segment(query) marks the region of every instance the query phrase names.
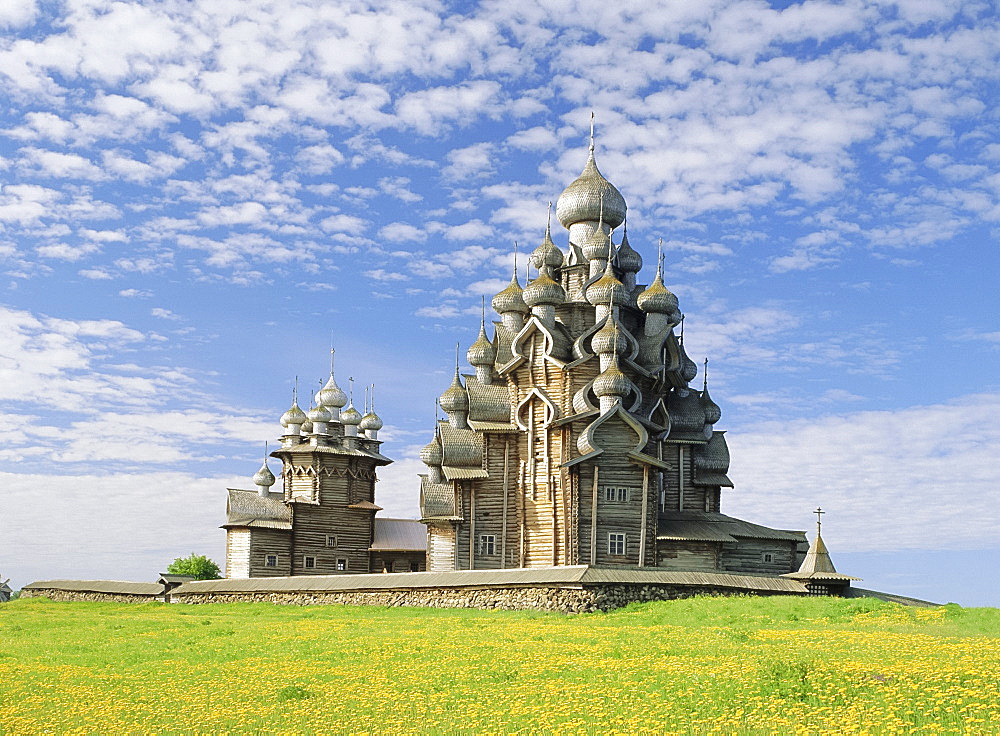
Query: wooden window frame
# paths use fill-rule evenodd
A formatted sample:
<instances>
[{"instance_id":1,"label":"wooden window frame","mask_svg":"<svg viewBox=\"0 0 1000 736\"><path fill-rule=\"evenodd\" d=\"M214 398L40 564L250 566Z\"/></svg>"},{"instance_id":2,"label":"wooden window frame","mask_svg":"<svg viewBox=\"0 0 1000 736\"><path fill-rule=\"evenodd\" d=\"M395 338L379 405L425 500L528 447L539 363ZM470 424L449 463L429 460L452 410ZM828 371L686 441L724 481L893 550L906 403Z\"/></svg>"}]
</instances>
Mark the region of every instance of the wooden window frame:
<instances>
[{"instance_id":1,"label":"wooden window frame","mask_svg":"<svg viewBox=\"0 0 1000 736\"><path fill-rule=\"evenodd\" d=\"M604 487L604 501L607 503L629 503L632 495L631 491L631 487L619 486L613 486L609 485Z\"/></svg>"},{"instance_id":2,"label":"wooden window frame","mask_svg":"<svg viewBox=\"0 0 1000 736\"><path fill-rule=\"evenodd\" d=\"M762 552L761 562L766 564L770 564L774 562L774 554L771 552Z\"/></svg>"},{"instance_id":3,"label":"wooden window frame","mask_svg":"<svg viewBox=\"0 0 1000 736\"><path fill-rule=\"evenodd\" d=\"M481 534L479 540L479 556L494 556L497 554L496 547L496 535L492 534Z\"/></svg>"},{"instance_id":4,"label":"wooden window frame","mask_svg":"<svg viewBox=\"0 0 1000 736\"><path fill-rule=\"evenodd\" d=\"M304 555L303 558L303 569L316 569L316 557L311 555Z\"/></svg>"},{"instance_id":5,"label":"wooden window frame","mask_svg":"<svg viewBox=\"0 0 1000 736\"><path fill-rule=\"evenodd\" d=\"M619 532L608 532L608 555L614 557L623 557L627 556L627 534ZM618 550L620 544L620 553Z\"/></svg>"},{"instance_id":6,"label":"wooden window frame","mask_svg":"<svg viewBox=\"0 0 1000 736\"><path fill-rule=\"evenodd\" d=\"M272 568L277 568L277 554L265 554L265 567Z\"/></svg>"},{"instance_id":7,"label":"wooden window frame","mask_svg":"<svg viewBox=\"0 0 1000 736\"><path fill-rule=\"evenodd\" d=\"M349 566L348 559L346 558L337 558L336 563L336 567L337 571L347 571Z\"/></svg>"},{"instance_id":8,"label":"wooden window frame","mask_svg":"<svg viewBox=\"0 0 1000 736\"><path fill-rule=\"evenodd\" d=\"M338 548L338 540L337 535L329 534L326 537L326 547L331 548Z\"/></svg>"}]
</instances>

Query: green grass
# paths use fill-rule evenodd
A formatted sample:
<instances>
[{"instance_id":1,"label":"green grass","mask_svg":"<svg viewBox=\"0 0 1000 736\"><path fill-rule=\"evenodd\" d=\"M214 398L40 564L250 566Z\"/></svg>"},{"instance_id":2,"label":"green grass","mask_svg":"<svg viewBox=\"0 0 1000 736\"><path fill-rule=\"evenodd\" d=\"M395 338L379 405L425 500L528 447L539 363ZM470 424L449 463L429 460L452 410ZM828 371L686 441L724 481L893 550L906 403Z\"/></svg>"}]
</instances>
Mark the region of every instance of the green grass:
<instances>
[{"instance_id":1,"label":"green grass","mask_svg":"<svg viewBox=\"0 0 1000 736\"><path fill-rule=\"evenodd\" d=\"M790 733L992 733L1000 730L1000 611L993 609L910 609L869 599L775 598L701 598L632 606L612 613L571 616L525 612L357 607L289 607L260 604L185 606L61 603L26 598L0 607L0 733L293 731L347 733L451 732Z\"/></svg>"}]
</instances>

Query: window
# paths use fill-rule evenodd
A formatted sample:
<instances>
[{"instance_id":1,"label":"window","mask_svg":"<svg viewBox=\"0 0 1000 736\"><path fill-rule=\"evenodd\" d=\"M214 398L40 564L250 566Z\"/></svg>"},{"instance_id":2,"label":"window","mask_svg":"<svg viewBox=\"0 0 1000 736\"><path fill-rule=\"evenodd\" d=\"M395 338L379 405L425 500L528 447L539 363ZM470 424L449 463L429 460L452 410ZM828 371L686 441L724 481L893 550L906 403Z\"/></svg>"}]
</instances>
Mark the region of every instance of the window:
<instances>
[{"instance_id":1,"label":"window","mask_svg":"<svg viewBox=\"0 0 1000 736\"><path fill-rule=\"evenodd\" d=\"M762 553L762 563L774 563L774 558L773 553L764 552L766 553Z\"/></svg>"},{"instance_id":2,"label":"window","mask_svg":"<svg viewBox=\"0 0 1000 736\"><path fill-rule=\"evenodd\" d=\"M348 568L348 562L346 558L338 558L336 562L336 569L339 571L346 571Z\"/></svg>"},{"instance_id":3,"label":"window","mask_svg":"<svg viewBox=\"0 0 1000 736\"><path fill-rule=\"evenodd\" d=\"M326 546L329 548L337 548L337 535L326 535Z\"/></svg>"},{"instance_id":4,"label":"window","mask_svg":"<svg viewBox=\"0 0 1000 736\"><path fill-rule=\"evenodd\" d=\"M315 568L316 564L316 558L313 556L305 556L304 558L303 567L306 569L311 569Z\"/></svg>"},{"instance_id":5,"label":"window","mask_svg":"<svg viewBox=\"0 0 1000 736\"><path fill-rule=\"evenodd\" d=\"M277 567L277 555L269 554L265 556L265 567Z\"/></svg>"},{"instance_id":6,"label":"window","mask_svg":"<svg viewBox=\"0 0 1000 736\"><path fill-rule=\"evenodd\" d=\"M626 553L626 535L623 533L609 533L609 555L616 556L624 556Z\"/></svg>"},{"instance_id":7,"label":"window","mask_svg":"<svg viewBox=\"0 0 1000 736\"><path fill-rule=\"evenodd\" d=\"M410 565L410 571L413 572L418 572L419 570L419 563L417 562L411 562Z\"/></svg>"},{"instance_id":8,"label":"window","mask_svg":"<svg viewBox=\"0 0 1000 736\"><path fill-rule=\"evenodd\" d=\"M628 503L630 496L630 490L628 487L606 486L604 490L605 502L622 503Z\"/></svg>"},{"instance_id":9,"label":"window","mask_svg":"<svg viewBox=\"0 0 1000 736\"><path fill-rule=\"evenodd\" d=\"M486 534L480 536L479 545L479 554L483 556L491 556L495 554L495 535L484 535Z\"/></svg>"}]
</instances>

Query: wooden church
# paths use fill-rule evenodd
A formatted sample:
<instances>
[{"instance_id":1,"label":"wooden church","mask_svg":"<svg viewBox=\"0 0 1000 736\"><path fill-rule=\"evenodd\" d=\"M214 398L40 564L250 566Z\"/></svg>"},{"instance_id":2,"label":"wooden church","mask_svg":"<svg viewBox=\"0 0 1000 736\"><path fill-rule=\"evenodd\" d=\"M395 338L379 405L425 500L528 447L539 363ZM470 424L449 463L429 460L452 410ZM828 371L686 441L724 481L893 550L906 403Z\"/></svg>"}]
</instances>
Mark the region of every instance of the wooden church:
<instances>
[{"instance_id":1,"label":"wooden church","mask_svg":"<svg viewBox=\"0 0 1000 736\"><path fill-rule=\"evenodd\" d=\"M281 462L282 491L272 492L276 479L265 461L252 478L257 490L228 489L226 577L233 578L418 571L426 569L426 530L415 520L375 518L381 508L375 504L376 469L393 462L381 453L378 432L384 425L372 406L363 416L353 405L353 389L350 397L335 383L332 348L330 377L317 394L307 415L298 405L296 390L291 407L280 417L283 430L280 447L270 455Z\"/></svg>"},{"instance_id":2,"label":"wooden church","mask_svg":"<svg viewBox=\"0 0 1000 736\"><path fill-rule=\"evenodd\" d=\"M733 485L727 474L730 458L724 432L716 428L722 413L710 396L705 376L697 387L697 367L684 350L682 314L676 297L663 282L661 257L653 283L647 286L635 283L644 259L630 245L625 231L626 201L597 168L592 131L589 157L581 174L557 199L556 216L569 235L564 249L554 244L550 226L529 260L538 274L522 288L515 269L509 285L494 297L491 305L501 318L488 334L485 317L466 357L475 374L460 375L457 357L453 381L439 398L447 419L436 421L432 440L420 452L429 472L420 476L420 511L428 532L428 570L528 568L568 565L781 575L797 570L806 546L804 533L772 529L722 514L721 497Z\"/></svg>"}]
</instances>

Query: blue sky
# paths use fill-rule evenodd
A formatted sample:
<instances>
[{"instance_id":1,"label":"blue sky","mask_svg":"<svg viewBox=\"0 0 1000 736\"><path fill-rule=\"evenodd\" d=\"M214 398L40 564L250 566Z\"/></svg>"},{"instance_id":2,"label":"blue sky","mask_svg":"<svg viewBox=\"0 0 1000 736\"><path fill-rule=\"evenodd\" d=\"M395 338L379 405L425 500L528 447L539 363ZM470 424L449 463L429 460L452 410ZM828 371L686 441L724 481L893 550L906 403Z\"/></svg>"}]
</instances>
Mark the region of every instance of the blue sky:
<instances>
[{"instance_id":1,"label":"blue sky","mask_svg":"<svg viewBox=\"0 0 1000 736\"><path fill-rule=\"evenodd\" d=\"M20 1L0 4L0 518L0 573L14 584L60 576L146 579L192 549L223 559L225 487L246 487L289 401L295 375L308 388L325 376L332 332L339 383L375 384L385 452L397 462L382 472L377 496L389 515L417 516L418 448L429 439L434 398L449 384L455 342L475 339L480 305L508 281L513 241L528 251L542 240L547 206L584 167L590 112L597 114L597 163L628 201L629 239L646 261L639 282L651 279L658 238L664 241L666 280L681 300L689 354L710 359L709 379L732 450L735 489L724 494L723 511L782 528L812 529L812 508L827 508L824 536L842 570L865 578L863 585L960 603L1000 605L1000 589L984 580L999 560L1000 495L994 461L1000 454L997 306L1000 140L997 108L1000 19L989 2L673 2L623 9L604 2L203 2Z\"/></svg>"}]
</instances>

